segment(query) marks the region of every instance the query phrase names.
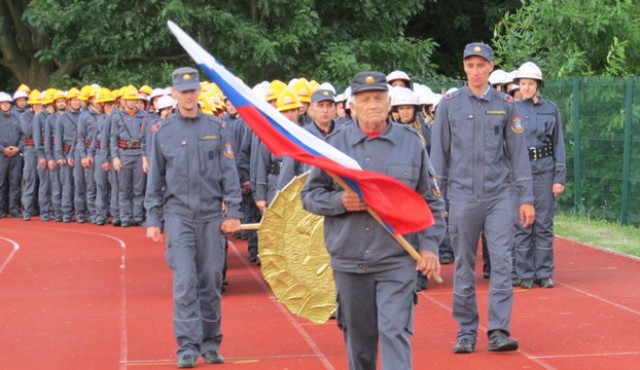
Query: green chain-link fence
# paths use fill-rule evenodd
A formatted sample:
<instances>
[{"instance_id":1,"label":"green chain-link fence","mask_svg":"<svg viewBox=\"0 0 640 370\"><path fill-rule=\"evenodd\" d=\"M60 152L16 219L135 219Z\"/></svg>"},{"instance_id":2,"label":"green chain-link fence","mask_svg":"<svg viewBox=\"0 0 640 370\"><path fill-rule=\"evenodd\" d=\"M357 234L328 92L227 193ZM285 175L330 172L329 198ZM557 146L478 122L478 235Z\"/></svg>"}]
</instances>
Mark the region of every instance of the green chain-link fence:
<instances>
[{"instance_id":1,"label":"green chain-link fence","mask_svg":"<svg viewBox=\"0 0 640 370\"><path fill-rule=\"evenodd\" d=\"M592 217L616 220L622 223L640 224L640 77L617 78L603 77L579 78L547 80L542 91L543 96L556 102L562 114L567 156L567 181L565 194L558 200L561 209Z\"/></svg>"}]
</instances>

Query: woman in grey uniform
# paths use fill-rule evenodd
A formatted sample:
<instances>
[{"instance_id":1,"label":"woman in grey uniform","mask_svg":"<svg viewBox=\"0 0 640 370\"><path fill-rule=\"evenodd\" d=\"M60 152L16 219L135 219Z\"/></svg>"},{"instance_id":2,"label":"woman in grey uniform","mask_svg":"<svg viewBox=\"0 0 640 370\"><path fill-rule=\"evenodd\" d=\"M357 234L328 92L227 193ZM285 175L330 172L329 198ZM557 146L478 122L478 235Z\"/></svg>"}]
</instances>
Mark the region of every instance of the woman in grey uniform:
<instances>
[{"instance_id":1,"label":"woman in grey uniform","mask_svg":"<svg viewBox=\"0 0 640 370\"><path fill-rule=\"evenodd\" d=\"M518 109L523 119L522 121L525 131L533 181L534 204L536 217L532 228L516 227L515 243L516 259L516 272L521 280L520 287L527 289L532 288L535 281L540 287L547 288L555 287L552 278L554 270L553 241L554 237L553 226L553 219L555 212L555 198L563 193L566 174L565 155L562 126L558 108L552 101L541 98L539 90L543 83L543 77L540 68L532 62L525 62L518 70L514 82L519 85L523 99L517 102Z\"/></svg>"}]
</instances>

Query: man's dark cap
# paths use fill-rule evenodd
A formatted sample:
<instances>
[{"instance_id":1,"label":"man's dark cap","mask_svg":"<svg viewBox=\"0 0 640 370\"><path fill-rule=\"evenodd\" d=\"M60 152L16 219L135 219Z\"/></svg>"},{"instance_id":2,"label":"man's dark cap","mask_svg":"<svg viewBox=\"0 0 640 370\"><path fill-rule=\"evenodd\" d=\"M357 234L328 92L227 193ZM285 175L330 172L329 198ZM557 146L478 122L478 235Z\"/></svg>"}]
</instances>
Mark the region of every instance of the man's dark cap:
<instances>
[{"instance_id":1,"label":"man's dark cap","mask_svg":"<svg viewBox=\"0 0 640 370\"><path fill-rule=\"evenodd\" d=\"M193 68L189 67L182 67L173 71L172 76L172 80L173 86L177 91L181 92L191 90L195 90L200 88L199 74L197 70Z\"/></svg>"},{"instance_id":2,"label":"man's dark cap","mask_svg":"<svg viewBox=\"0 0 640 370\"><path fill-rule=\"evenodd\" d=\"M324 101L330 101L335 102L335 95L331 90L323 89L319 89L314 92L311 97L311 101L312 103Z\"/></svg>"},{"instance_id":3,"label":"man's dark cap","mask_svg":"<svg viewBox=\"0 0 640 370\"><path fill-rule=\"evenodd\" d=\"M468 57L475 56L479 56L489 61L494 61L494 54L493 49L488 45L480 42L468 43L465 48L464 53L463 59L467 59Z\"/></svg>"},{"instance_id":4,"label":"man's dark cap","mask_svg":"<svg viewBox=\"0 0 640 370\"><path fill-rule=\"evenodd\" d=\"M389 91L388 85L386 79L386 75L380 72L358 72L354 77L351 83L351 96L362 92L369 91Z\"/></svg>"}]
</instances>

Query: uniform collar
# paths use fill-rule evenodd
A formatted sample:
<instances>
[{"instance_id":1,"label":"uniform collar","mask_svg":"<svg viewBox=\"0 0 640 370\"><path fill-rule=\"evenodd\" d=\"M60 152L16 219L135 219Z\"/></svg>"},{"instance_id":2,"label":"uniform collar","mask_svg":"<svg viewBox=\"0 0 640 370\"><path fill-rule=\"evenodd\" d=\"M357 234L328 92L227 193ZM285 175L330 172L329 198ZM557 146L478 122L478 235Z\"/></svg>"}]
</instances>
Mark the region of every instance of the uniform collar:
<instances>
[{"instance_id":1,"label":"uniform collar","mask_svg":"<svg viewBox=\"0 0 640 370\"><path fill-rule=\"evenodd\" d=\"M388 125L377 137L373 138L368 137L359 127L357 119L351 125L347 126L348 134L348 143L353 146L359 143L364 140L376 140L381 139L393 142L395 142L394 134L395 130L393 126L396 125L388 119L387 121Z\"/></svg>"},{"instance_id":2,"label":"uniform collar","mask_svg":"<svg viewBox=\"0 0 640 370\"><path fill-rule=\"evenodd\" d=\"M486 101L489 101L493 95L493 91L491 90L496 90L491 88L491 85L487 85L487 89L485 91L481 96L477 96L475 95L469 90L468 85L465 85L463 89L462 88L463 93L470 97L474 97L474 98Z\"/></svg>"}]
</instances>

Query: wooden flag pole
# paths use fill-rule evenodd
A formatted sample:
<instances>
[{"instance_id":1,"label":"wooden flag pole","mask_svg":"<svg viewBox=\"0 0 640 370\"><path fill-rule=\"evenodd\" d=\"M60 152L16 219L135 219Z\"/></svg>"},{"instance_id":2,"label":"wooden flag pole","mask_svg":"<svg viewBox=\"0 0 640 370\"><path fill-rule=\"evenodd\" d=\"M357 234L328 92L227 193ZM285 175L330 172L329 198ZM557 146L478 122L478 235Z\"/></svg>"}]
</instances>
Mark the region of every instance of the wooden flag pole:
<instances>
[{"instance_id":1,"label":"wooden flag pole","mask_svg":"<svg viewBox=\"0 0 640 370\"><path fill-rule=\"evenodd\" d=\"M367 207L367 211L377 222L381 224L400 246L402 246L405 250L408 253L418 262L422 261L422 257L416 249L401 235L392 233L390 229L384 225L383 221L377 213L376 211L369 207ZM336 175L328 172L328 173L344 190L350 192L354 192L351 188L343 179ZM441 283L444 281L437 273L434 273L433 278L436 282Z\"/></svg>"}]
</instances>

